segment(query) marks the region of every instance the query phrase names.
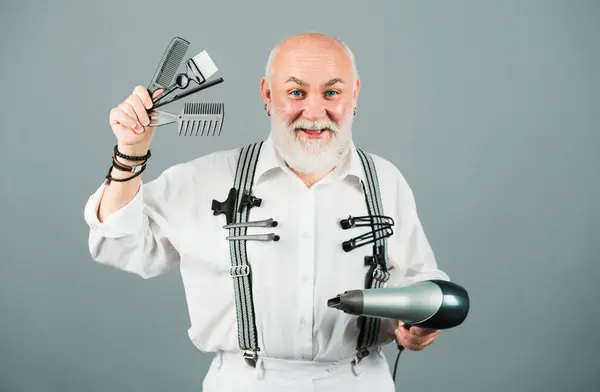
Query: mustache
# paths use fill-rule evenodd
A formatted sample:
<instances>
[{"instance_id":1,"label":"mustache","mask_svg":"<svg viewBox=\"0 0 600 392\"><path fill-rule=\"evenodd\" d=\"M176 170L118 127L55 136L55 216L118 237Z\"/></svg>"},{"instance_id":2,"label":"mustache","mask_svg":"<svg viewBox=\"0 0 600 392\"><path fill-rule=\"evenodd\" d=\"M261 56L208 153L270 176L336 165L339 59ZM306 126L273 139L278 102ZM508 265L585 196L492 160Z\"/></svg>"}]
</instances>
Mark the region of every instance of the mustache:
<instances>
[{"instance_id":1,"label":"mustache","mask_svg":"<svg viewBox=\"0 0 600 392\"><path fill-rule=\"evenodd\" d=\"M299 128L306 129L315 129L319 130L328 129L335 133L339 132L339 128L336 123L328 119L324 119L318 120L313 121L305 119L299 119L292 122L288 127L291 131Z\"/></svg>"}]
</instances>

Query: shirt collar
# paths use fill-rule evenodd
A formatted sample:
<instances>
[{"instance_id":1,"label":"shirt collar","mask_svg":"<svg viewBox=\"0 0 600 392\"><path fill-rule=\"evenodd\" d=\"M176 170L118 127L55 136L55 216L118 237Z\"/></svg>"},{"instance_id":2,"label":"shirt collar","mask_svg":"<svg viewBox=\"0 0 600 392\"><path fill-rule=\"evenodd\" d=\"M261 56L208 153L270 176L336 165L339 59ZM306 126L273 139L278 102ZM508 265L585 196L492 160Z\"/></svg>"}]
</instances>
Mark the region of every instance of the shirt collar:
<instances>
[{"instance_id":1,"label":"shirt collar","mask_svg":"<svg viewBox=\"0 0 600 392\"><path fill-rule=\"evenodd\" d=\"M284 162L276 151L271 133L269 135L263 142L260 153L259 158L256 164L255 177L255 182L258 182L265 175L269 172L275 169L282 169L286 166Z\"/></svg>"},{"instance_id":2,"label":"shirt collar","mask_svg":"<svg viewBox=\"0 0 600 392\"><path fill-rule=\"evenodd\" d=\"M270 172L277 169L285 170L287 166L276 150L271 132L263 143L258 161L256 165L255 178L255 182L259 182L265 176ZM341 180L348 179L354 181L362 190L362 182L366 180L364 170L356 147L353 141L351 141L348 155L341 166L335 170L336 177Z\"/></svg>"},{"instance_id":3,"label":"shirt collar","mask_svg":"<svg viewBox=\"0 0 600 392\"><path fill-rule=\"evenodd\" d=\"M341 171L341 178L350 177L357 182L357 184L361 185L361 182L366 181L366 178L361 160L356 147L352 140L349 153L346 162Z\"/></svg>"}]
</instances>

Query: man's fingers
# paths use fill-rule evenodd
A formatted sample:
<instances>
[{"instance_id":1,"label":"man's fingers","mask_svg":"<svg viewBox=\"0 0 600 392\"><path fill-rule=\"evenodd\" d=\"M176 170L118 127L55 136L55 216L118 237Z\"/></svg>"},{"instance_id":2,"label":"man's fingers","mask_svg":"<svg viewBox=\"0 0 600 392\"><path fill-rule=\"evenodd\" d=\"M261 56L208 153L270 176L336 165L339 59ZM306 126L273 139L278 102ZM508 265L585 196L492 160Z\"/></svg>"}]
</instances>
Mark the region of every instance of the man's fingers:
<instances>
[{"instance_id":1,"label":"man's fingers","mask_svg":"<svg viewBox=\"0 0 600 392\"><path fill-rule=\"evenodd\" d=\"M136 121L135 121L125 112L120 105L119 108L113 110L110 117L111 121L111 124L121 124L130 129L135 129L137 125Z\"/></svg>"},{"instance_id":2,"label":"man's fingers","mask_svg":"<svg viewBox=\"0 0 600 392\"><path fill-rule=\"evenodd\" d=\"M126 99L126 102L134 109L136 117L141 125L144 126L148 125L149 121L146 110L140 98L136 95L132 95Z\"/></svg>"},{"instance_id":3,"label":"man's fingers","mask_svg":"<svg viewBox=\"0 0 600 392\"><path fill-rule=\"evenodd\" d=\"M419 351L432 344L439 334L439 330L418 327L399 322L398 327L395 331L395 334L398 342L408 350Z\"/></svg>"},{"instance_id":4,"label":"man's fingers","mask_svg":"<svg viewBox=\"0 0 600 392\"><path fill-rule=\"evenodd\" d=\"M144 86L139 85L134 88L133 94L137 96L140 100L145 109L149 110L152 106L152 100L148 91Z\"/></svg>"},{"instance_id":5,"label":"man's fingers","mask_svg":"<svg viewBox=\"0 0 600 392\"><path fill-rule=\"evenodd\" d=\"M138 118L134 110L130 104L126 102L121 104L117 107L123 111L133 122L133 126L129 127L137 133L141 133L144 131L143 126L139 123Z\"/></svg>"},{"instance_id":6,"label":"man's fingers","mask_svg":"<svg viewBox=\"0 0 600 392\"><path fill-rule=\"evenodd\" d=\"M434 329L433 329L417 327L414 327L410 329L410 333L415 336L424 336L432 334L434 334L438 331Z\"/></svg>"},{"instance_id":7,"label":"man's fingers","mask_svg":"<svg viewBox=\"0 0 600 392\"><path fill-rule=\"evenodd\" d=\"M410 331L407 327L406 325L400 325L397 329L396 327L395 333L397 338L400 338L404 336L408 336L410 335Z\"/></svg>"},{"instance_id":8,"label":"man's fingers","mask_svg":"<svg viewBox=\"0 0 600 392\"><path fill-rule=\"evenodd\" d=\"M438 335L436 334L432 335L424 342L424 344L425 346L429 346L431 344L437 339Z\"/></svg>"}]
</instances>

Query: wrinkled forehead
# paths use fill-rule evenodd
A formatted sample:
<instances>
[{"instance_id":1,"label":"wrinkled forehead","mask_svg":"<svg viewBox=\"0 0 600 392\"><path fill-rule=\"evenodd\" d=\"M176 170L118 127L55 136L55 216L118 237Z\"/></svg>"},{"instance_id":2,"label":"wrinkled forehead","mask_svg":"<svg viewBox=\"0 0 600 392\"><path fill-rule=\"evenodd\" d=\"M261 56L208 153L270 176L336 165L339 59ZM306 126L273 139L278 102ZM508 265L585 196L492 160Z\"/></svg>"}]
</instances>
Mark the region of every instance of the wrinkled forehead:
<instances>
[{"instance_id":1,"label":"wrinkled forehead","mask_svg":"<svg viewBox=\"0 0 600 392\"><path fill-rule=\"evenodd\" d=\"M350 85L353 80L353 69L351 60L345 49L340 44L326 43L313 43L291 44L280 47L275 57L272 65L271 76L273 83L283 84L290 80L303 81L309 86L317 86L334 78L339 78L346 84Z\"/></svg>"}]
</instances>

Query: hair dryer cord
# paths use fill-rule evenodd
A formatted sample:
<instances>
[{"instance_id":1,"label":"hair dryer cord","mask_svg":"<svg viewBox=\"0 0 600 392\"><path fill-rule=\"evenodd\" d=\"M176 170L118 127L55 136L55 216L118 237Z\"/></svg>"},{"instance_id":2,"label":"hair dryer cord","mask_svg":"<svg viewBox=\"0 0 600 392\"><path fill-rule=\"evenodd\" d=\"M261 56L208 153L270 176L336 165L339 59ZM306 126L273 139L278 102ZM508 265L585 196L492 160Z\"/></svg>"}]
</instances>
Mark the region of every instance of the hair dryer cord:
<instances>
[{"instance_id":1,"label":"hair dryer cord","mask_svg":"<svg viewBox=\"0 0 600 392\"><path fill-rule=\"evenodd\" d=\"M395 384L396 373L399 360L401 354L404 349L403 345L397 344L398 352L395 363L394 367L393 376L393 380Z\"/></svg>"}]
</instances>

